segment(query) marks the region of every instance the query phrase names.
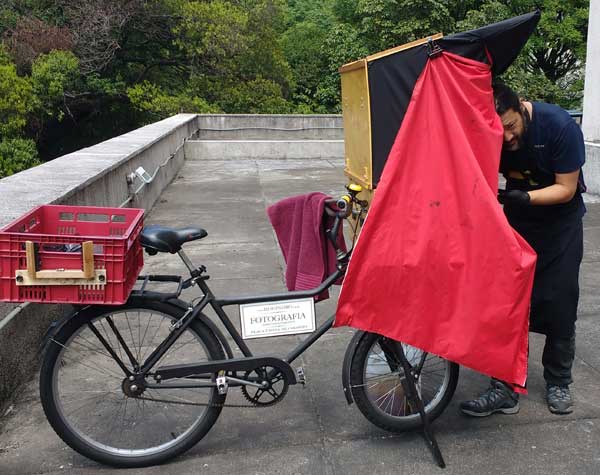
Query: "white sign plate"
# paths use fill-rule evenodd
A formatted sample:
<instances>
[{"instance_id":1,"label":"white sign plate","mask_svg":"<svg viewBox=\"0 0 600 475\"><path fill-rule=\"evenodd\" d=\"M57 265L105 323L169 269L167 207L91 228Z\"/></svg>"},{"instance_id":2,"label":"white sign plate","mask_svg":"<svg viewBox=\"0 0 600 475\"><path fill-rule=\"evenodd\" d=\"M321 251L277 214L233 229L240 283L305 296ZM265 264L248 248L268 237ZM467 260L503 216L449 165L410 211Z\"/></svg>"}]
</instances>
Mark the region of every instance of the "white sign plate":
<instances>
[{"instance_id":1,"label":"white sign plate","mask_svg":"<svg viewBox=\"0 0 600 475\"><path fill-rule=\"evenodd\" d=\"M239 305L242 335L243 339L250 339L297 334L313 332L316 328L315 308L313 298L265 302Z\"/></svg>"}]
</instances>

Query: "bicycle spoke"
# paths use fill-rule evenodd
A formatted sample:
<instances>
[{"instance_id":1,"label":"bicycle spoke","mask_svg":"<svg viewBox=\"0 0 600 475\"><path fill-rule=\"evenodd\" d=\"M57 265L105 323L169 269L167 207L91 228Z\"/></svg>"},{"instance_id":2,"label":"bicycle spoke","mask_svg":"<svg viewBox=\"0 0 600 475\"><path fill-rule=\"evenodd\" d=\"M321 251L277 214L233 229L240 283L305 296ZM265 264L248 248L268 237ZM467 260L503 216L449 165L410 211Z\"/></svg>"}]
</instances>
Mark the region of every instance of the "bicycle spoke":
<instances>
[{"instance_id":1,"label":"bicycle spoke","mask_svg":"<svg viewBox=\"0 0 600 475\"><path fill-rule=\"evenodd\" d=\"M145 364L148 355L148 351L151 354L154 349L154 341L156 337L156 336L162 327L163 323L164 323L165 317L162 317L158 326L151 340L150 339L150 344L148 345L148 349L144 354L142 358L142 360Z\"/></svg>"},{"instance_id":2,"label":"bicycle spoke","mask_svg":"<svg viewBox=\"0 0 600 475\"><path fill-rule=\"evenodd\" d=\"M140 345L142 349L143 348L145 340L149 327L151 319L149 318L147 318L146 328L145 328ZM144 360L145 352L142 352L138 361L143 364Z\"/></svg>"},{"instance_id":3,"label":"bicycle spoke","mask_svg":"<svg viewBox=\"0 0 600 475\"><path fill-rule=\"evenodd\" d=\"M83 363L81 359L69 358L68 361L81 365L96 372L103 374L104 376L108 376L120 380L123 376L107 370L106 369L103 371L96 367ZM50 340L66 349L66 347L62 344L53 339ZM65 357L66 351L63 355L63 359L67 359Z\"/></svg>"},{"instance_id":4,"label":"bicycle spoke","mask_svg":"<svg viewBox=\"0 0 600 475\"><path fill-rule=\"evenodd\" d=\"M108 324L113 331L116 337L121 344L133 368L135 368L139 366L133 355L123 339L121 334L116 327L113 321L110 317L105 317ZM95 334L95 327L91 323L87 323ZM108 351L111 352L111 348L107 348ZM116 355L112 356L116 358ZM121 362L120 366L123 364Z\"/></svg>"},{"instance_id":5,"label":"bicycle spoke","mask_svg":"<svg viewBox=\"0 0 600 475\"><path fill-rule=\"evenodd\" d=\"M114 348L115 344L114 346L111 338L109 333L106 329L102 320L101 320L97 323L99 323L110 346ZM120 344L117 338L117 343L116 345L120 360L123 361L123 357Z\"/></svg>"}]
</instances>

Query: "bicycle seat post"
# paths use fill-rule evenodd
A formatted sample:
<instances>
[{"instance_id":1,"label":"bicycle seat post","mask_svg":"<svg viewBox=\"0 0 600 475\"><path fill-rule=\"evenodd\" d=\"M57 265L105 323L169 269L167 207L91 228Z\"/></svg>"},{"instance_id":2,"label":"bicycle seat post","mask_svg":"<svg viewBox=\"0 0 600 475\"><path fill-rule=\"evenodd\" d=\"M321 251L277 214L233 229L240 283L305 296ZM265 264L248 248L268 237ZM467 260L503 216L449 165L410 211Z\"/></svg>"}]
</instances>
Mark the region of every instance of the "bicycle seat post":
<instances>
[{"instance_id":1,"label":"bicycle seat post","mask_svg":"<svg viewBox=\"0 0 600 475\"><path fill-rule=\"evenodd\" d=\"M190 274L193 274L196 269L196 268L187 255L183 250L184 249L180 249L177 253L186 266L190 272Z\"/></svg>"}]
</instances>

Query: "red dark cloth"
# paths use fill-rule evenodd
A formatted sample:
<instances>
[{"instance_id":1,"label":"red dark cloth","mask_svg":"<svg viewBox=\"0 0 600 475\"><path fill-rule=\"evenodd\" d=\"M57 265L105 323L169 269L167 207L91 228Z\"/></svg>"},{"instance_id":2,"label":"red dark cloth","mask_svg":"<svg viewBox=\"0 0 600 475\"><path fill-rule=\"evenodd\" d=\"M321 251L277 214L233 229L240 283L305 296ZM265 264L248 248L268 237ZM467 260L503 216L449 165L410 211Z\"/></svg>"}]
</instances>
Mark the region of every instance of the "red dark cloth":
<instances>
[{"instance_id":1,"label":"red dark cloth","mask_svg":"<svg viewBox=\"0 0 600 475\"><path fill-rule=\"evenodd\" d=\"M276 203L267 209L268 216L276 233L286 264L285 280L288 290L305 290L314 288L320 285L326 277L336 270L336 252L330 241L326 238L323 225L325 202L330 197L320 192L316 192L287 198ZM342 229L340 225L337 243L342 250L346 250ZM317 300L322 300L330 297L327 290L319 295ZM332 218L326 217L325 221L328 226L332 226Z\"/></svg>"},{"instance_id":2,"label":"red dark cloth","mask_svg":"<svg viewBox=\"0 0 600 475\"><path fill-rule=\"evenodd\" d=\"M507 382L525 386L527 372L528 318L536 255L529 245L509 225L497 200L498 174L503 128L494 108L489 65L444 52L439 57L430 59L416 85L407 112L388 159L363 228L349 265L339 299L335 326L348 325L396 339Z\"/></svg>"}]
</instances>

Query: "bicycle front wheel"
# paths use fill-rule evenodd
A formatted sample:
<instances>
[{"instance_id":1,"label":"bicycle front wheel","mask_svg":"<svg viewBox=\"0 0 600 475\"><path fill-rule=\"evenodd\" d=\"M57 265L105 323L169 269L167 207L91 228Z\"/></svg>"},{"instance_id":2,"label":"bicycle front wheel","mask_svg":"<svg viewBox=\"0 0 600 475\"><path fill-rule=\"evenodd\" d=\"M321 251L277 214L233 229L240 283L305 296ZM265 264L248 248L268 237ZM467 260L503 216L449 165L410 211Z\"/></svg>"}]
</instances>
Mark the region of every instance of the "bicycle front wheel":
<instances>
[{"instance_id":1,"label":"bicycle front wheel","mask_svg":"<svg viewBox=\"0 0 600 475\"><path fill-rule=\"evenodd\" d=\"M40 377L40 395L45 414L56 433L71 447L85 456L102 463L122 467L140 467L160 463L183 452L199 441L215 423L226 397L217 393L215 387L187 388L156 388L157 384L151 373L133 389L127 374L117 359L130 371L135 372L135 362L140 365L169 334L173 326L184 314L184 310L169 304L138 299L120 307L90 307L67 321L50 340L42 365ZM200 363L209 360L226 359L222 347L213 333L201 321L195 320L162 357L155 367L177 364ZM188 385L200 380L191 378L166 380L169 385ZM211 384L211 378L205 378L204 382ZM153 388L146 387L145 383L152 383Z\"/></svg>"},{"instance_id":2,"label":"bicycle front wheel","mask_svg":"<svg viewBox=\"0 0 600 475\"><path fill-rule=\"evenodd\" d=\"M386 338L378 334L365 332L355 348L350 371L350 380L352 395L359 409L367 419L380 428L394 432L400 432L417 428L422 424L418 410L410 403L401 381L404 376L404 372L399 360L393 349L393 345L386 344ZM451 400L457 385L459 370L458 365L432 354L426 353L405 343L401 344L408 362L418 373L417 389L423 401L425 411L431 421L440 415Z\"/></svg>"}]
</instances>

